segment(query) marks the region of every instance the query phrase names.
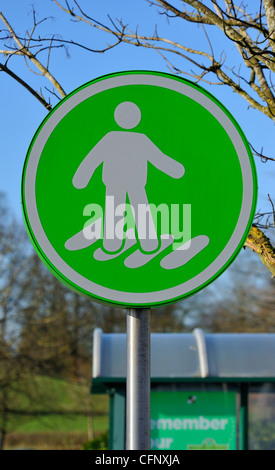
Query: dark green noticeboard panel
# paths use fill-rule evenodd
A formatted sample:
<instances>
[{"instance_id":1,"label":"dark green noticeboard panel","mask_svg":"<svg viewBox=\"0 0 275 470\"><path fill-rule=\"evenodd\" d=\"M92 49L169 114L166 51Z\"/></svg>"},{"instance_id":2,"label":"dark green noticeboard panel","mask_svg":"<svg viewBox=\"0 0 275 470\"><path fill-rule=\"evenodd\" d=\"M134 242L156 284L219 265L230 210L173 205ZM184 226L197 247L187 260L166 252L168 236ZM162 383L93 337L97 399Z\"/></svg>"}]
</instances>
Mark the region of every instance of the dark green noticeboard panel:
<instances>
[{"instance_id":1,"label":"dark green noticeboard panel","mask_svg":"<svg viewBox=\"0 0 275 470\"><path fill-rule=\"evenodd\" d=\"M151 449L176 450L236 450L236 396L235 392L212 392L168 391L151 391Z\"/></svg>"}]
</instances>

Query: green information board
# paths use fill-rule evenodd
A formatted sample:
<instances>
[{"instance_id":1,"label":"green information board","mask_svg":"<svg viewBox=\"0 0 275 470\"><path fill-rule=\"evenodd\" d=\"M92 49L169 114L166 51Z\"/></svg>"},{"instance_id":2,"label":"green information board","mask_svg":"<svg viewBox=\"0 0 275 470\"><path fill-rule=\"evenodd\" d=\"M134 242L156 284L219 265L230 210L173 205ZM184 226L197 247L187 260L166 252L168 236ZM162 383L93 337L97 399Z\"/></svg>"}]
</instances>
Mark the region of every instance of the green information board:
<instances>
[{"instance_id":1,"label":"green information board","mask_svg":"<svg viewBox=\"0 0 275 470\"><path fill-rule=\"evenodd\" d=\"M151 450L236 450L236 396L235 392L219 392L213 391L209 392L165 391L151 391Z\"/></svg>"}]
</instances>

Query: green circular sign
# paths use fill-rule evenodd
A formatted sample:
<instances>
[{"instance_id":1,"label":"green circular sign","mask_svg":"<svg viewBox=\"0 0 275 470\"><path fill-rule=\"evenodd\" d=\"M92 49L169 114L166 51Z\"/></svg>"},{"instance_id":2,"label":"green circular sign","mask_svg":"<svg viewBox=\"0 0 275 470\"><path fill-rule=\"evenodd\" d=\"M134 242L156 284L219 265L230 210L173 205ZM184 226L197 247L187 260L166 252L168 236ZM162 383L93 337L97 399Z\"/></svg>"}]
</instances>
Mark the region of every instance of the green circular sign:
<instances>
[{"instance_id":1,"label":"green circular sign","mask_svg":"<svg viewBox=\"0 0 275 470\"><path fill-rule=\"evenodd\" d=\"M23 172L22 197L25 222L31 239L40 257L59 279L77 292L90 296L93 300L123 307L151 307L178 301L195 293L217 278L229 265L241 250L251 226L256 206L256 171L249 146L242 131L234 119L221 103L205 90L191 82L169 74L146 71L134 71L107 75L85 84L67 96L51 111L38 128L27 154Z\"/></svg>"}]
</instances>

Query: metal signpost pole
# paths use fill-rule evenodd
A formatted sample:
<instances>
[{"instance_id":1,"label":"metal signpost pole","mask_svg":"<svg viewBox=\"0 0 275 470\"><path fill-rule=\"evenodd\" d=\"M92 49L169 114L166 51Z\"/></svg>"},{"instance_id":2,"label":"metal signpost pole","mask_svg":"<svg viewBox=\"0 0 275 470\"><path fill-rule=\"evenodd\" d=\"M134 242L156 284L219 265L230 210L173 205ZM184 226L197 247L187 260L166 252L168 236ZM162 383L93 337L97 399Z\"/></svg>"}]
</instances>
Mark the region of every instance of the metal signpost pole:
<instances>
[{"instance_id":1,"label":"metal signpost pole","mask_svg":"<svg viewBox=\"0 0 275 470\"><path fill-rule=\"evenodd\" d=\"M150 450L150 351L150 309L141 309L127 309L127 372L126 395L126 450Z\"/></svg>"}]
</instances>

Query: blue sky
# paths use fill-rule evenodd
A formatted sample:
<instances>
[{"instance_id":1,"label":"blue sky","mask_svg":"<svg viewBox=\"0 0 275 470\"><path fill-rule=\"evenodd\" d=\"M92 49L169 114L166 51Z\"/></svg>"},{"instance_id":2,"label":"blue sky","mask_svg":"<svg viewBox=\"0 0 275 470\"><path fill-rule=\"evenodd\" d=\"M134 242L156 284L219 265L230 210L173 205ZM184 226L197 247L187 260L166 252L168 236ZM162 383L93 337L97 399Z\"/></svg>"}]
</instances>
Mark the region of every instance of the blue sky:
<instances>
[{"instance_id":1,"label":"blue sky","mask_svg":"<svg viewBox=\"0 0 275 470\"><path fill-rule=\"evenodd\" d=\"M38 126L47 113L41 104L16 82L2 72L0 76L0 101L1 105L0 124L0 189L7 194L9 203L17 216L21 218L20 186L22 169L27 149ZM156 52L121 44L122 45L104 54L90 54L73 47L69 48L70 58L66 58L65 50L55 50L51 58L50 69L66 91L70 92L82 84L94 78L112 72L137 69L169 71L163 59ZM179 40L192 47L199 47L203 39L203 33L199 27L178 21L168 21L166 17L158 14L155 8L150 6L144 0L103 0L99 2L81 0L81 5L94 17L106 23L108 14L114 18L121 18L135 29L138 23L141 32L153 33L157 22L159 35L168 35L175 40ZM2 11L16 31L22 34L32 26L32 5L34 5L38 19L52 17L39 28L39 34L58 34L67 39L73 38L92 47L103 47L106 42L112 41L111 37L100 33L84 25L74 23L50 0L39 0L31 3L27 0L10 0L2 5ZM223 86L212 86L200 83L219 99L233 115L243 130L248 140L258 149L264 148L265 153L274 157L274 125L271 120L257 111L248 108L247 103L230 89ZM266 194L269 193L275 202L275 163L262 163L256 158L259 186L258 210L271 210ZM21 76L36 89L45 86L52 88L46 80L31 73L27 68L22 58L14 58L9 63L9 67ZM234 44L226 44L229 63L234 64L237 57L234 52ZM211 39L215 49L224 39L217 31L211 31ZM58 101L52 96L52 104ZM3 63L4 58L0 57Z\"/></svg>"}]
</instances>

